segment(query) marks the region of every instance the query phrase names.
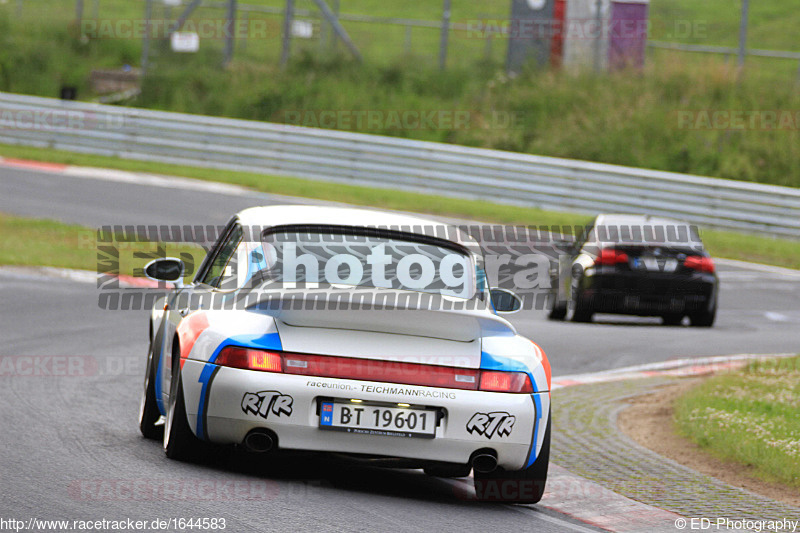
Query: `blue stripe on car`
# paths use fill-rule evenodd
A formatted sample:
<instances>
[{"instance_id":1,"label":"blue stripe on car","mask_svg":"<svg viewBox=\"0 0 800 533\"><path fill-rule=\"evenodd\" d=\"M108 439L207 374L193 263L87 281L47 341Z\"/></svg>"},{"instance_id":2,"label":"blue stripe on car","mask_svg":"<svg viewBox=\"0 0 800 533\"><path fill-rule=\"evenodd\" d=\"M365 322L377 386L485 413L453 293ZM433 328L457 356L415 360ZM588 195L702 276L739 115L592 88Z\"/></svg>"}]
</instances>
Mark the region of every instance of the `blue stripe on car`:
<instances>
[{"instance_id":1,"label":"blue stripe on car","mask_svg":"<svg viewBox=\"0 0 800 533\"><path fill-rule=\"evenodd\" d=\"M532 396L535 405L536 419L534 425L533 438L526 468L530 467L535 461L537 457L536 448L538 440L538 430L540 426L542 417L542 411L541 400L538 394L533 393Z\"/></svg>"},{"instance_id":2,"label":"blue stripe on car","mask_svg":"<svg viewBox=\"0 0 800 533\"><path fill-rule=\"evenodd\" d=\"M240 346L246 348L273 350L282 350L282 344L278 333L271 333L264 335L240 335L231 337L223 341L214 352L205 365L198 380L201 385L201 389L198 407L197 418L197 426L196 435L200 438L207 439L207 402L206 398L210 393L211 382L218 366L214 363L222 349L228 346Z\"/></svg>"},{"instance_id":3,"label":"blue stripe on car","mask_svg":"<svg viewBox=\"0 0 800 533\"><path fill-rule=\"evenodd\" d=\"M507 357L492 355L482 350L480 367L482 370L503 371L514 371L527 373L530 379L535 394L538 392L536 381L529 369L524 363Z\"/></svg>"},{"instance_id":4,"label":"blue stripe on car","mask_svg":"<svg viewBox=\"0 0 800 533\"><path fill-rule=\"evenodd\" d=\"M524 363L507 357L492 355L482 350L480 367L482 370L503 371L512 371L523 372L529 375L534 392L532 396L535 408L535 416L534 427L531 447L526 468L531 466L535 461L537 457L536 448L536 444L538 440L538 430L541 422L542 414L541 400L539 396L536 381L529 369Z\"/></svg>"}]
</instances>

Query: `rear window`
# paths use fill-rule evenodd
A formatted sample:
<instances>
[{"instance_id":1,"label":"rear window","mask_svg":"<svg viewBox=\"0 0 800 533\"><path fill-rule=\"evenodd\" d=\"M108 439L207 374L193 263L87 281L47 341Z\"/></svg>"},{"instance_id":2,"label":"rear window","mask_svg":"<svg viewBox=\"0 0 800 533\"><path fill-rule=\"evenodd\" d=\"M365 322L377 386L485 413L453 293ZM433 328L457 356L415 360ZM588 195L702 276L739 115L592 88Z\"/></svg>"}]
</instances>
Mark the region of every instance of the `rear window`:
<instances>
[{"instance_id":1,"label":"rear window","mask_svg":"<svg viewBox=\"0 0 800 533\"><path fill-rule=\"evenodd\" d=\"M265 262L262 266L262 278L282 284L286 288L357 287L414 291L461 298L471 298L475 292L475 269L470 254L457 244L423 236L380 230L327 227L286 227L272 229L264 234L262 241Z\"/></svg>"},{"instance_id":2,"label":"rear window","mask_svg":"<svg viewBox=\"0 0 800 533\"><path fill-rule=\"evenodd\" d=\"M689 253L700 253L704 248L697 228L686 224L620 225L597 225L591 229L586 243L600 248L613 247L618 249L629 248L633 250L639 248L646 248L651 249L662 248Z\"/></svg>"}]
</instances>

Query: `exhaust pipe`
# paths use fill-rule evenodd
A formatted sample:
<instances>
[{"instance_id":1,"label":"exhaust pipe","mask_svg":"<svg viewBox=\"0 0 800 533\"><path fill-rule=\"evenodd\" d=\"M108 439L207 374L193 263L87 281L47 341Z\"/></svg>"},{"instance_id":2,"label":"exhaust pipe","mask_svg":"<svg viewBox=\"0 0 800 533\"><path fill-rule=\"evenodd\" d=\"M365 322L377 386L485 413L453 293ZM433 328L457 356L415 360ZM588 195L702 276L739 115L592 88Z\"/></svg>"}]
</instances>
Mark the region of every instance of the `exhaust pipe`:
<instances>
[{"instance_id":1,"label":"exhaust pipe","mask_svg":"<svg viewBox=\"0 0 800 533\"><path fill-rule=\"evenodd\" d=\"M277 440L273 433L265 429L252 429L245 437L243 441L243 445L247 451L255 453L264 453L270 451L275 447Z\"/></svg>"},{"instance_id":2,"label":"exhaust pipe","mask_svg":"<svg viewBox=\"0 0 800 533\"><path fill-rule=\"evenodd\" d=\"M482 452L475 455L472 460L472 467L476 472L487 473L494 471L497 467L497 460L496 456L486 452Z\"/></svg>"}]
</instances>

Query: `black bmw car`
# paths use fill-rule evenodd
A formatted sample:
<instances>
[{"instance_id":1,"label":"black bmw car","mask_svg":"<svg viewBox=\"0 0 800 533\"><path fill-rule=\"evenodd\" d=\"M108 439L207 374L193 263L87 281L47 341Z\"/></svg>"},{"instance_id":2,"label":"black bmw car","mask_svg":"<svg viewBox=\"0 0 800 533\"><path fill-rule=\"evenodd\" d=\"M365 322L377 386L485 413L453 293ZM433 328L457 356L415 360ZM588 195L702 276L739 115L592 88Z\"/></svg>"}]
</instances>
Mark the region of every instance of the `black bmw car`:
<instances>
[{"instance_id":1,"label":"black bmw car","mask_svg":"<svg viewBox=\"0 0 800 533\"><path fill-rule=\"evenodd\" d=\"M712 327L717 311L718 281L713 261L705 249L696 228L685 222L642 215L614 215L602 214L597 216L579 237L565 246L553 274L552 285L554 292L549 317L556 320L570 319L577 322L589 322L595 313L607 313L662 317L664 324L679 325L686 316L693 327Z\"/></svg>"}]
</instances>

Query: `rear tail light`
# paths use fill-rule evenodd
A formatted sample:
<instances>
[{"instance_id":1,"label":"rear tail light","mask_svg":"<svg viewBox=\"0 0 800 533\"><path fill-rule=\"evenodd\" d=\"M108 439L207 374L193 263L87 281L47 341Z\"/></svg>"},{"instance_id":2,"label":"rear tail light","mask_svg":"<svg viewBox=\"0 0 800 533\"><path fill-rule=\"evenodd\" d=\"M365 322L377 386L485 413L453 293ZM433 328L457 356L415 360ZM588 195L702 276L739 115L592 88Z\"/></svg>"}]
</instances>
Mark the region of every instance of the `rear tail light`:
<instances>
[{"instance_id":1,"label":"rear tail light","mask_svg":"<svg viewBox=\"0 0 800 533\"><path fill-rule=\"evenodd\" d=\"M707 272L712 273L715 271L715 267L713 261L711 257L697 256L688 256L684 261L684 266L691 269L703 272Z\"/></svg>"},{"instance_id":2,"label":"rear tail light","mask_svg":"<svg viewBox=\"0 0 800 533\"><path fill-rule=\"evenodd\" d=\"M354 358L284 353L285 373L311 376L386 382L471 390L477 389L479 370L410 363Z\"/></svg>"},{"instance_id":3,"label":"rear tail light","mask_svg":"<svg viewBox=\"0 0 800 533\"><path fill-rule=\"evenodd\" d=\"M272 372L282 372L282 358L281 353L261 350L256 350L233 346L228 346L221 351L215 361L218 365L244 369Z\"/></svg>"},{"instance_id":4,"label":"rear tail light","mask_svg":"<svg viewBox=\"0 0 800 533\"><path fill-rule=\"evenodd\" d=\"M523 372L484 371L476 369L470 369L421 364L342 357L313 355L249 349L235 346L229 346L222 349L214 363L223 366L243 369L299 375L382 382L456 389L514 393L532 393L533 389L529 375Z\"/></svg>"},{"instance_id":5,"label":"rear tail light","mask_svg":"<svg viewBox=\"0 0 800 533\"><path fill-rule=\"evenodd\" d=\"M598 265L613 265L623 263L627 263L629 259L628 255L624 252L620 252L612 248L601 249L599 256L594 263Z\"/></svg>"},{"instance_id":6,"label":"rear tail light","mask_svg":"<svg viewBox=\"0 0 800 533\"><path fill-rule=\"evenodd\" d=\"M528 374L521 372L482 371L481 375L480 390L485 391L519 393L533 393L532 385Z\"/></svg>"}]
</instances>

